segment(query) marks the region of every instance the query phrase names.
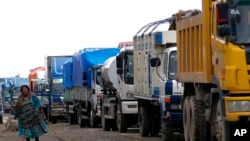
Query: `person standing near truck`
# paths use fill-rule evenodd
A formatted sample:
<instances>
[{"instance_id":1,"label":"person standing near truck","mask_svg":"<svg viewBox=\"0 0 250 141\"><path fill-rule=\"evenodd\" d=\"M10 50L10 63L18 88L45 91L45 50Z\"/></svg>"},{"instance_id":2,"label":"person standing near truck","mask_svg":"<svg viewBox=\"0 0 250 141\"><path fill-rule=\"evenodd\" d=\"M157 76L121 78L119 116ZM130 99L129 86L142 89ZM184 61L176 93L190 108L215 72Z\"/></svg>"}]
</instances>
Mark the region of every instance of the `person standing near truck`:
<instances>
[{"instance_id":1,"label":"person standing near truck","mask_svg":"<svg viewBox=\"0 0 250 141\"><path fill-rule=\"evenodd\" d=\"M16 119L18 119L18 135L21 137L26 138L27 141L30 141L31 138L35 138L35 141L39 141L39 138L40 136L46 134L44 133L48 133L48 128L44 120L40 109L41 107L40 101L39 100L36 96L31 93L29 86L25 85L22 85L21 88L21 93L14 108L15 108L14 113L15 120Z\"/></svg>"}]
</instances>

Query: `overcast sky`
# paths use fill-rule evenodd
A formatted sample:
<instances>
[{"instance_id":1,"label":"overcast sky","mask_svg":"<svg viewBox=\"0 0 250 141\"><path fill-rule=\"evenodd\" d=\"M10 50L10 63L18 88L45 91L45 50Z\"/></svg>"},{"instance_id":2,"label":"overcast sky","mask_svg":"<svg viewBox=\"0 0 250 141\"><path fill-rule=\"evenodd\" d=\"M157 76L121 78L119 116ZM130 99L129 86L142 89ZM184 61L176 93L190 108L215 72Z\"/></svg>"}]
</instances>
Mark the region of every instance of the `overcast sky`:
<instances>
[{"instance_id":1,"label":"overcast sky","mask_svg":"<svg viewBox=\"0 0 250 141\"><path fill-rule=\"evenodd\" d=\"M46 55L70 55L85 47L116 47L120 41L132 41L132 37L141 27L150 22L166 18L179 10L197 9L201 9L201 0L39 0L0 0L0 71L0 77L9 77L19 74L23 77L27 77L30 69L40 66L44 66L45 58Z\"/></svg>"}]
</instances>

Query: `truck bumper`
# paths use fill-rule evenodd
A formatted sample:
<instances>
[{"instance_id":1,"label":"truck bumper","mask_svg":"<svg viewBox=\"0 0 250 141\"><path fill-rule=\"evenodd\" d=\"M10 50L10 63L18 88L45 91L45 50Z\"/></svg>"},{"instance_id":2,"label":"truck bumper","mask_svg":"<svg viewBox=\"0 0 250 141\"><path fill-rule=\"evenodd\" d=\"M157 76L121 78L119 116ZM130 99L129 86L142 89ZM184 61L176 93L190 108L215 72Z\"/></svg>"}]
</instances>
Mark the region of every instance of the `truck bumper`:
<instances>
[{"instance_id":1,"label":"truck bumper","mask_svg":"<svg viewBox=\"0 0 250 141\"><path fill-rule=\"evenodd\" d=\"M64 108L55 108L51 109L51 116L66 116L66 109Z\"/></svg>"},{"instance_id":2,"label":"truck bumper","mask_svg":"<svg viewBox=\"0 0 250 141\"><path fill-rule=\"evenodd\" d=\"M242 97L226 97L224 98L225 102L225 106L226 120L231 122L236 121L240 121L241 118L245 118L243 119L250 121L250 98L249 96L245 97L246 96Z\"/></svg>"},{"instance_id":3,"label":"truck bumper","mask_svg":"<svg viewBox=\"0 0 250 141\"><path fill-rule=\"evenodd\" d=\"M138 114L138 102L136 101L122 101L121 105L122 109L122 113L125 114Z\"/></svg>"}]
</instances>

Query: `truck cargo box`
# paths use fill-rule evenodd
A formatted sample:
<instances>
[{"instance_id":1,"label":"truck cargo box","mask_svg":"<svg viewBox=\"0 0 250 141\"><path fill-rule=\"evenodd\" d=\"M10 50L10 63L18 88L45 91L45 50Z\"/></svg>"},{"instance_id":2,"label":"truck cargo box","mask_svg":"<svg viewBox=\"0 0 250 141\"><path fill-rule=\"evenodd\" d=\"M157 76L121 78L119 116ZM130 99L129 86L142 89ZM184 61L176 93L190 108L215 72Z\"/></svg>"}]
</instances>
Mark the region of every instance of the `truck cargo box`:
<instances>
[{"instance_id":1,"label":"truck cargo box","mask_svg":"<svg viewBox=\"0 0 250 141\"><path fill-rule=\"evenodd\" d=\"M164 51L166 48L161 45L170 44L175 44L176 42L176 31L172 30L173 31L168 31L156 32L149 34L144 35L142 36L138 36L134 38L134 84L135 94L142 97L155 97L159 96L160 90L160 79L158 73L157 74L158 71L156 67L151 67L150 60L152 58L157 57L161 59L159 60L162 60ZM160 73L161 77L163 77L162 73L161 75Z\"/></svg>"},{"instance_id":2,"label":"truck cargo box","mask_svg":"<svg viewBox=\"0 0 250 141\"><path fill-rule=\"evenodd\" d=\"M211 65L212 59L211 61L210 37L211 39L209 16L205 17L203 14L196 10L192 11L180 12L179 13L176 23L177 29L176 28L177 33L178 67L178 81L183 82L211 83ZM193 16L187 17L187 15L195 15Z\"/></svg>"}]
</instances>

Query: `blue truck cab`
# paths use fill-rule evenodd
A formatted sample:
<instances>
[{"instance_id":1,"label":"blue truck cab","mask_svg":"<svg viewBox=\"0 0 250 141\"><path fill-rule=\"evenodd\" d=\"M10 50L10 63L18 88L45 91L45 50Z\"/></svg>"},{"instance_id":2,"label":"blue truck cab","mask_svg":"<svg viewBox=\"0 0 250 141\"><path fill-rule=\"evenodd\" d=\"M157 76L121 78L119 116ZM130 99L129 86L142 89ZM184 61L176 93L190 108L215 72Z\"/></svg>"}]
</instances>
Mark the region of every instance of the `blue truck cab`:
<instances>
[{"instance_id":1,"label":"blue truck cab","mask_svg":"<svg viewBox=\"0 0 250 141\"><path fill-rule=\"evenodd\" d=\"M63 100L63 66L65 63L66 62L71 60L73 56L69 55L64 55L66 56L46 56L45 69L45 79L47 86L47 94L48 92L50 96L49 99L49 105L48 116L50 122L51 120L52 124L54 124L58 122L56 121L60 118L64 118L66 115L65 106Z\"/></svg>"}]
</instances>

